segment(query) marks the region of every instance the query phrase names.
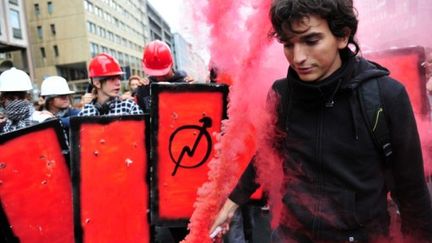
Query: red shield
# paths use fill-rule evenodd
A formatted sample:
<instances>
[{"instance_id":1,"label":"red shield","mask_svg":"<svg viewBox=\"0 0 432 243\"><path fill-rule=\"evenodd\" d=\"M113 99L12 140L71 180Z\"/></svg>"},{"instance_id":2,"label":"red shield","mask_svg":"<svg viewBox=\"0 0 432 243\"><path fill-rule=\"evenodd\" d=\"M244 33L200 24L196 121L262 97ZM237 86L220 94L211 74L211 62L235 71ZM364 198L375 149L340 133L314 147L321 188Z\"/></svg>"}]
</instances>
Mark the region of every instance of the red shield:
<instances>
[{"instance_id":1,"label":"red shield","mask_svg":"<svg viewBox=\"0 0 432 243\"><path fill-rule=\"evenodd\" d=\"M154 174L152 187L154 198L152 214L155 224L184 224L192 214L198 188L208 179L207 174L209 170L207 164L213 157L213 146L216 142L214 134L221 132L221 122L226 116L227 89L226 85L182 84L153 84L151 88L152 94L152 110L153 114L152 127L152 141Z\"/></svg>"},{"instance_id":2,"label":"red shield","mask_svg":"<svg viewBox=\"0 0 432 243\"><path fill-rule=\"evenodd\" d=\"M124 116L122 117L76 117L71 120L72 166L72 176L74 188L74 202L76 239L80 242L150 242L149 222L147 213L148 205L147 155L145 141L145 125L144 116Z\"/></svg>"},{"instance_id":3,"label":"red shield","mask_svg":"<svg viewBox=\"0 0 432 243\"><path fill-rule=\"evenodd\" d=\"M1 204L4 211L3 217L7 218L11 235L13 235L23 243L30 242L47 242L70 243L74 242L72 210L72 191L67 161L68 152L62 129L57 119L34 126L1 135L0 140L0 192Z\"/></svg>"}]
</instances>

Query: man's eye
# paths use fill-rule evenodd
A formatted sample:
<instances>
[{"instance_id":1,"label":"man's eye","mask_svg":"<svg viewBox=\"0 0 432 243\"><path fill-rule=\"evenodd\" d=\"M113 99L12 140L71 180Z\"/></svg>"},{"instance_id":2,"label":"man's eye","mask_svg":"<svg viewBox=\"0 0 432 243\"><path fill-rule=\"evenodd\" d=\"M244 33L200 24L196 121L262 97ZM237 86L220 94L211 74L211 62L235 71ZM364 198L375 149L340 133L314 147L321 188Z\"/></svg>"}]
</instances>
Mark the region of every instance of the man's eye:
<instances>
[{"instance_id":1,"label":"man's eye","mask_svg":"<svg viewBox=\"0 0 432 243\"><path fill-rule=\"evenodd\" d=\"M292 48L293 46L293 44L291 43L284 43L284 48Z\"/></svg>"},{"instance_id":2,"label":"man's eye","mask_svg":"<svg viewBox=\"0 0 432 243\"><path fill-rule=\"evenodd\" d=\"M310 39L312 40L307 40L304 42L308 45L313 45L317 44L319 40L315 39Z\"/></svg>"}]
</instances>

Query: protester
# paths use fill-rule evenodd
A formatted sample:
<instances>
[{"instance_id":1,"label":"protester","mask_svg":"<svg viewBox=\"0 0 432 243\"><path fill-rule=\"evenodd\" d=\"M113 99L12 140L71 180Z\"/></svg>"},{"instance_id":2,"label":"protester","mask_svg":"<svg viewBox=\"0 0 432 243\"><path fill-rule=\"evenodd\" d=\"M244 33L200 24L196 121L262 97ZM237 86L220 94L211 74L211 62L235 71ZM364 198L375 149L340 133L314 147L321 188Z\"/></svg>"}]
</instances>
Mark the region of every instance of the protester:
<instances>
[{"instance_id":1,"label":"protester","mask_svg":"<svg viewBox=\"0 0 432 243\"><path fill-rule=\"evenodd\" d=\"M192 82L194 80L183 71L174 69L173 55L168 45L162 41L156 40L150 42L144 47L142 63L145 74L148 75L148 85L142 85L137 88L137 104L143 109L145 113L150 113L150 105L151 98L150 87L152 83L161 82L179 83ZM184 227L156 227L156 241L165 243L174 242L178 242L184 239L188 232L185 223Z\"/></svg>"},{"instance_id":2,"label":"protester","mask_svg":"<svg viewBox=\"0 0 432 243\"><path fill-rule=\"evenodd\" d=\"M402 233L414 242L432 242L432 212L431 203L425 182L422 155L415 119L406 90L400 83L389 77L387 69L358 56L359 46L355 38L358 22L352 0L274 0L271 5L270 16L273 28L272 34L283 44L286 58L290 64L287 77L275 82L268 99L279 98L274 111L277 118L273 146L283 161L283 209L281 222L273 235L272 242L370 242L384 240L390 241L387 196L389 189L399 207ZM250 164L220 210L210 230L214 231L218 226L223 227L219 237L229 229L229 221L238 207L245 203L258 186L255 178L259 175L269 174L256 158ZM364 96L382 102L380 109L376 109L376 123L370 125L364 110ZM387 124L389 137L379 137L373 125L379 125L378 130L382 131L383 123ZM390 139L381 147L378 138Z\"/></svg>"},{"instance_id":3,"label":"protester","mask_svg":"<svg viewBox=\"0 0 432 243\"><path fill-rule=\"evenodd\" d=\"M101 53L94 57L91 61L89 67L89 75L91 84L93 88L95 98L90 102L84 105L78 116L88 116L111 115L131 115L142 114L142 111L134 101L128 99L122 100L119 98L121 86L121 76L123 73L117 60L111 56L105 53Z\"/></svg>"},{"instance_id":4,"label":"protester","mask_svg":"<svg viewBox=\"0 0 432 243\"><path fill-rule=\"evenodd\" d=\"M180 82L187 82L189 83L194 81L193 78L189 77L185 71L179 70L175 70L173 66L174 63L172 53L168 45L162 41L156 40L149 43L144 47L143 60L142 60L144 72L148 75L149 85L142 85L138 87L137 92L137 100L139 105L146 113L150 113L150 85L155 82L169 82L173 83Z\"/></svg>"},{"instance_id":5,"label":"protester","mask_svg":"<svg viewBox=\"0 0 432 243\"><path fill-rule=\"evenodd\" d=\"M148 85L148 79L141 79L141 77L137 75L132 75L134 76L130 76L128 80L128 90L122 94L121 98L124 99L130 99L134 100L136 96L136 92L138 87L142 85Z\"/></svg>"},{"instance_id":6,"label":"protester","mask_svg":"<svg viewBox=\"0 0 432 243\"><path fill-rule=\"evenodd\" d=\"M70 90L66 80L62 77L58 76L52 76L43 80L41 87L41 96L44 101L44 109L52 114L61 120L62 124L66 130L70 127L70 117L78 114L80 110L71 107L71 99L70 95L76 92Z\"/></svg>"},{"instance_id":7,"label":"protester","mask_svg":"<svg viewBox=\"0 0 432 243\"><path fill-rule=\"evenodd\" d=\"M0 75L0 87L1 97L0 95L1 105L4 109L4 114L6 118L0 127L1 127L0 133L10 132L33 125L37 124L46 120L46 119L53 118L53 114L37 111L35 110L31 101L30 95L28 92L33 89L30 77L23 71L15 68L11 68Z\"/></svg>"},{"instance_id":8,"label":"protester","mask_svg":"<svg viewBox=\"0 0 432 243\"><path fill-rule=\"evenodd\" d=\"M230 86L234 83L233 79L230 74L227 73L222 70L219 69L214 63L215 62L210 62L209 65L209 74L207 80L208 83L214 83L225 84Z\"/></svg>"},{"instance_id":9,"label":"protester","mask_svg":"<svg viewBox=\"0 0 432 243\"><path fill-rule=\"evenodd\" d=\"M425 69L426 77L426 88L429 104L431 112L432 110L432 50L430 49L428 49L427 57L423 65ZM431 118L432 120L432 115Z\"/></svg>"}]
</instances>

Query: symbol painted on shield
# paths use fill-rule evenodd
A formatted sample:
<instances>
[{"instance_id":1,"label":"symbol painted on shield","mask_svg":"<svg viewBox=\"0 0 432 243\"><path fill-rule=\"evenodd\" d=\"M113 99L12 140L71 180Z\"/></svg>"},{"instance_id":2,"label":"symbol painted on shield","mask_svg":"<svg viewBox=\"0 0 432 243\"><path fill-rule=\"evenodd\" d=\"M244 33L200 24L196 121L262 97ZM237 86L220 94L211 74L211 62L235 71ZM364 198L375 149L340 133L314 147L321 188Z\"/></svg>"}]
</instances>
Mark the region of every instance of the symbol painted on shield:
<instances>
[{"instance_id":1,"label":"symbol painted on shield","mask_svg":"<svg viewBox=\"0 0 432 243\"><path fill-rule=\"evenodd\" d=\"M200 166L205 163L210 155L212 147L212 142L211 137L207 129L212 126L212 118L205 116L198 121L202 123L202 126L194 125L185 125L180 127L174 131L170 137L169 144L169 151L171 159L175 166L173 171L172 176L176 175L178 168L191 169L196 168ZM173 149L173 142L178 135L185 132L194 134L198 134L191 149L188 145L184 146L179 155L178 158L175 158L172 151ZM186 153L189 157L193 157L196 155L196 151L201 142L205 142L207 144L206 151L203 157L194 164L190 165L181 164Z\"/></svg>"}]
</instances>

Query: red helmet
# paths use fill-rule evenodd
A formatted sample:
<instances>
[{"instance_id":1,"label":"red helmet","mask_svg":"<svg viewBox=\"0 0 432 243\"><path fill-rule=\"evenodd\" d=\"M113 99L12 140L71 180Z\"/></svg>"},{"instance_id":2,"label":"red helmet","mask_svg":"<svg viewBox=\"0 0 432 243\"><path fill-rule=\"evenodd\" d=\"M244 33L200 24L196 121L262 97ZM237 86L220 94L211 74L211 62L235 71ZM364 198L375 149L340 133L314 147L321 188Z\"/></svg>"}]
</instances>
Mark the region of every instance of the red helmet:
<instances>
[{"instance_id":1,"label":"red helmet","mask_svg":"<svg viewBox=\"0 0 432 243\"><path fill-rule=\"evenodd\" d=\"M120 65L116 59L110 55L105 53L103 53L96 55L91 61L89 67L89 78L104 77L120 75L124 74L124 73L121 69Z\"/></svg>"},{"instance_id":2,"label":"red helmet","mask_svg":"<svg viewBox=\"0 0 432 243\"><path fill-rule=\"evenodd\" d=\"M146 74L150 76L163 76L167 74L171 69L173 64L173 60L170 48L167 44L159 40L155 40L147 44L144 48L143 59L142 61L143 65L143 69Z\"/></svg>"}]
</instances>

